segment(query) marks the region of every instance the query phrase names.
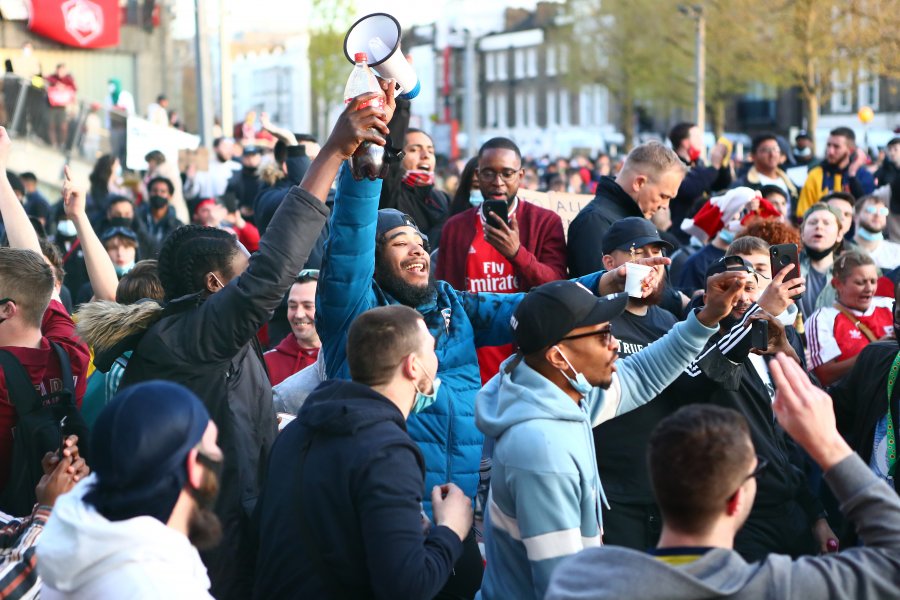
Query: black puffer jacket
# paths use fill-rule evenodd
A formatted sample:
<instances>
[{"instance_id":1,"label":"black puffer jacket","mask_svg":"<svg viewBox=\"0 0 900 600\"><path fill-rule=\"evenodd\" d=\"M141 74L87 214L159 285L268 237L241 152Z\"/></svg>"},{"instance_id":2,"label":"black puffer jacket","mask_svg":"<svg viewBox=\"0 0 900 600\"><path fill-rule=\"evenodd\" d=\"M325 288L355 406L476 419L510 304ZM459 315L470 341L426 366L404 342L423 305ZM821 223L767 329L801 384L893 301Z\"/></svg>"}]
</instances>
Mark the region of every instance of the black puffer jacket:
<instances>
[{"instance_id":1,"label":"black puffer jacket","mask_svg":"<svg viewBox=\"0 0 900 600\"><path fill-rule=\"evenodd\" d=\"M204 556L216 598L247 598L250 594L252 556L244 546L247 526L259 492L260 474L277 431L271 388L264 363L255 336L261 325L267 322L306 260L329 214L324 203L295 186L286 196L245 272L211 296L195 294L169 302L159 318L146 329L101 350L98 362L103 363L106 354L118 354L132 346L134 350L119 388L151 379L163 379L180 383L194 391L204 402L218 428L218 444L224 452L225 464L216 511L222 522L225 537L215 552ZM94 320L90 329L99 332L104 328ZM122 309L145 310L145 304Z\"/></svg>"}]
</instances>

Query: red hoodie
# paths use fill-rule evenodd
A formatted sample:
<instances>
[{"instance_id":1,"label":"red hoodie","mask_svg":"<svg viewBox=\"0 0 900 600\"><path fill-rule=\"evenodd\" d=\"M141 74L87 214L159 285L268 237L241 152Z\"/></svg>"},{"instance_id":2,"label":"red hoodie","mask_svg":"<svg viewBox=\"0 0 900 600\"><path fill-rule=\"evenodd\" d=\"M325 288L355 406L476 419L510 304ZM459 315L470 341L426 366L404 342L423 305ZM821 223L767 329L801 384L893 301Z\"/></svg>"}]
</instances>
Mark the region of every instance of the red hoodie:
<instances>
[{"instance_id":1,"label":"red hoodie","mask_svg":"<svg viewBox=\"0 0 900 600\"><path fill-rule=\"evenodd\" d=\"M275 386L287 378L315 362L320 348L308 349L301 348L292 332L282 340L276 348L265 353L264 358L268 369L271 385Z\"/></svg>"}]
</instances>

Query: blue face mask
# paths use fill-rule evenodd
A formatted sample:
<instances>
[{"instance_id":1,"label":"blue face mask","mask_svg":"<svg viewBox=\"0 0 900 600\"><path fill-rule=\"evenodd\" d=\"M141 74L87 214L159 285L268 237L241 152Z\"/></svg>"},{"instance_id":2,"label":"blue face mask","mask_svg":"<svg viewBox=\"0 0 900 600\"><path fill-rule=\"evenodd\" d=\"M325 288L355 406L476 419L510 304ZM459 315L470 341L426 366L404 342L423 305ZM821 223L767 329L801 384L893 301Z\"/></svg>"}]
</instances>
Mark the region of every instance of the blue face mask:
<instances>
[{"instance_id":1,"label":"blue face mask","mask_svg":"<svg viewBox=\"0 0 900 600\"><path fill-rule=\"evenodd\" d=\"M718 235L721 240L727 244L731 244L734 240L736 235L734 231L731 231L727 229L722 229Z\"/></svg>"},{"instance_id":2,"label":"blue face mask","mask_svg":"<svg viewBox=\"0 0 900 600\"><path fill-rule=\"evenodd\" d=\"M428 376L426 370L426 375L432 382L433 390L431 394L426 394L418 390L418 386L416 384L416 395L414 403L411 410L414 413L419 413L427 409L436 401L438 392L441 382L440 378ZM420 367L423 366L419 362ZM415 360L418 364L418 359Z\"/></svg>"},{"instance_id":3,"label":"blue face mask","mask_svg":"<svg viewBox=\"0 0 900 600\"><path fill-rule=\"evenodd\" d=\"M475 207L479 207L483 202L483 197L479 190L474 190L470 192L469 201L471 206Z\"/></svg>"},{"instance_id":4,"label":"blue face mask","mask_svg":"<svg viewBox=\"0 0 900 600\"><path fill-rule=\"evenodd\" d=\"M568 376L565 371L560 369L560 371L575 391L582 396L586 396L594 388L587 380L583 373L576 371L567 358L558 346L554 346L571 370L576 374L574 379Z\"/></svg>"},{"instance_id":5,"label":"blue face mask","mask_svg":"<svg viewBox=\"0 0 900 600\"><path fill-rule=\"evenodd\" d=\"M114 266L117 276L120 277L124 276L126 274L134 267L135 263L131 261L131 263L121 266L117 265Z\"/></svg>"},{"instance_id":6,"label":"blue face mask","mask_svg":"<svg viewBox=\"0 0 900 600\"><path fill-rule=\"evenodd\" d=\"M872 242L878 242L883 241L884 237L882 232L873 233L860 226L857 228L856 233L861 239Z\"/></svg>"}]
</instances>

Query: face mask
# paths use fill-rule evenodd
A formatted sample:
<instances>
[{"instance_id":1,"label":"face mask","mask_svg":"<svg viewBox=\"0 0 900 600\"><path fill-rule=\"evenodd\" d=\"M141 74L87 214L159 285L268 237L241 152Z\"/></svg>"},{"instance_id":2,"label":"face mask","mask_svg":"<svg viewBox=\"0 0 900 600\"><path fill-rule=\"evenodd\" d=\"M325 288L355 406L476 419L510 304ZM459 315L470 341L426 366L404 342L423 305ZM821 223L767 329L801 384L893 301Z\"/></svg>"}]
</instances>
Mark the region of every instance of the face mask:
<instances>
[{"instance_id":1,"label":"face mask","mask_svg":"<svg viewBox=\"0 0 900 600\"><path fill-rule=\"evenodd\" d=\"M122 168L121 164L117 164L115 168L114 173L117 178L121 176L123 171Z\"/></svg>"},{"instance_id":2,"label":"face mask","mask_svg":"<svg viewBox=\"0 0 900 600\"><path fill-rule=\"evenodd\" d=\"M108 89L108 90L110 94L114 94L116 91L116 86L113 84L109 84Z\"/></svg>"},{"instance_id":3,"label":"face mask","mask_svg":"<svg viewBox=\"0 0 900 600\"><path fill-rule=\"evenodd\" d=\"M480 191L475 190L475 191L470 192L469 201L471 206L478 207L482 205L484 199Z\"/></svg>"},{"instance_id":4,"label":"face mask","mask_svg":"<svg viewBox=\"0 0 900 600\"><path fill-rule=\"evenodd\" d=\"M57 225L57 235L64 238L74 238L77 234L76 229L73 222L69 220L60 220Z\"/></svg>"},{"instance_id":5,"label":"face mask","mask_svg":"<svg viewBox=\"0 0 900 600\"><path fill-rule=\"evenodd\" d=\"M735 232L731 231L728 229L724 229L719 232L718 236L721 240L727 244L731 244L735 238Z\"/></svg>"},{"instance_id":6,"label":"face mask","mask_svg":"<svg viewBox=\"0 0 900 600\"><path fill-rule=\"evenodd\" d=\"M697 161L701 157L701 153L700 149L690 146L688 150L689 159L692 163Z\"/></svg>"},{"instance_id":7,"label":"face mask","mask_svg":"<svg viewBox=\"0 0 900 600\"><path fill-rule=\"evenodd\" d=\"M800 157L807 157L811 155L812 151L810 147L806 147L804 148L799 148L794 151L795 156Z\"/></svg>"},{"instance_id":8,"label":"face mask","mask_svg":"<svg viewBox=\"0 0 900 600\"><path fill-rule=\"evenodd\" d=\"M416 170L408 170L403 179L403 183L411 187L422 187L432 185L434 184L435 175L432 171Z\"/></svg>"},{"instance_id":9,"label":"face mask","mask_svg":"<svg viewBox=\"0 0 900 600\"><path fill-rule=\"evenodd\" d=\"M436 400L441 381L438 377L433 378L428 375L426 370L426 376L432 381L433 389L432 394L426 394L418 390L418 385L416 385L416 395L412 410L413 413L418 413L430 407ZM416 360L420 367L423 365Z\"/></svg>"},{"instance_id":10,"label":"face mask","mask_svg":"<svg viewBox=\"0 0 900 600\"><path fill-rule=\"evenodd\" d=\"M566 374L561 368L560 371L575 391L582 396L585 396L594 388L587 380L583 373L576 371L567 358L558 346L554 346L569 367L575 374L575 378L573 379Z\"/></svg>"},{"instance_id":11,"label":"face mask","mask_svg":"<svg viewBox=\"0 0 900 600\"><path fill-rule=\"evenodd\" d=\"M867 230L863 227L858 227L856 233L860 238L866 241L875 242L879 242L884 240L883 232L874 233Z\"/></svg>"},{"instance_id":12,"label":"face mask","mask_svg":"<svg viewBox=\"0 0 900 600\"><path fill-rule=\"evenodd\" d=\"M168 204L168 199L163 197L154 195L149 197L149 203L152 210L158 210L164 207Z\"/></svg>"},{"instance_id":13,"label":"face mask","mask_svg":"<svg viewBox=\"0 0 900 600\"><path fill-rule=\"evenodd\" d=\"M123 266L116 265L114 266L117 276L120 277L124 276L126 274L135 266L135 262L133 261Z\"/></svg>"},{"instance_id":14,"label":"face mask","mask_svg":"<svg viewBox=\"0 0 900 600\"><path fill-rule=\"evenodd\" d=\"M823 250L815 250L809 247L804 244L804 250L807 255L811 260L816 261L820 260L824 258L833 252L834 248L830 248Z\"/></svg>"}]
</instances>

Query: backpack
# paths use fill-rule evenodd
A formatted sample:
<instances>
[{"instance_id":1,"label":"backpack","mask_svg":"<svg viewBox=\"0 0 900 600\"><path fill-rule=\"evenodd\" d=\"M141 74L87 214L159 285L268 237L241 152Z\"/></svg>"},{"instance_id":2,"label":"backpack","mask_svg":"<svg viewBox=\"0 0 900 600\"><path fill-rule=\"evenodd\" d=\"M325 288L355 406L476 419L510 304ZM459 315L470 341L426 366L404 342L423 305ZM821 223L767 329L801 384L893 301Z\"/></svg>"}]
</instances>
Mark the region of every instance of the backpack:
<instances>
[{"instance_id":1,"label":"backpack","mask_svg":"<svg viewBox=\"0 0 900 600\"><path fill-rule=\"evenodd\" d=\"M63 433L60 421L65 417L65 435L78 434L79 454L87 460L88 436L89 430L76 405L75 385L69 357L61 346L51 341L51 345L60 363L63 389L43 395L39 394L26 370L15 356L7 350L0 349L0 366L4 373L10 403L15 407L18 419L13 431L13 441L9 481L0 495L0 510L12 515L25 515L30 514L36 501L35 488L43 475L41 462L45 454L59 450Z\"/></svg>"}]
</instances>

